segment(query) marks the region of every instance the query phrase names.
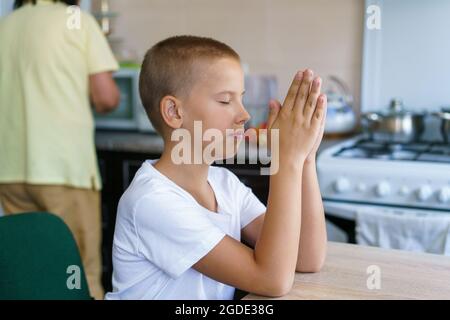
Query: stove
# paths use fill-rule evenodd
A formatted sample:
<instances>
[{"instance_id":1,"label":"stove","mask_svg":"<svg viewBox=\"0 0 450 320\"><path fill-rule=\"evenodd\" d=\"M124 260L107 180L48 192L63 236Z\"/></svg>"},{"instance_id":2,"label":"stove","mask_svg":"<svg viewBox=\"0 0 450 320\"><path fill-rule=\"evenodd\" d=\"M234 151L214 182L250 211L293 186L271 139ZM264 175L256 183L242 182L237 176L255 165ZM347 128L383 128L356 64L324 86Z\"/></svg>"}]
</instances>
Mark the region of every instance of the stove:
<instances>
[{"instance_id":1,"label":"stove","mask_svg":"<svg viewBox=\"0 0 450 320\"><path fill-rule=\"evenodd\" d=\"M320 153L317 162L319 181L325 208L326 214L354 220L356 210L364 206L371 207L375 206L384 211L404 212L409 211L442 214L450 214L450 144L446 144L440 141L426 141L408 144L388 143L382 143L370 140L364 134L338 144L325 150Z\"/></svg>"},{"instance_id":2,"label":"stove","mask_svg":"<svg viewBox=\"0 0 450 320\"><path fill-rule=\"evenodd\" d=\"M397 143L391 143L375 142L364 138L362 138L357 140L349 146L344 146L333 155L334 157L338 157L358 159L377 159L395 161L408 161L442 163L450 164L450 145L440 142L424 142L403 144Z\"/></svg>"}]
</instances>

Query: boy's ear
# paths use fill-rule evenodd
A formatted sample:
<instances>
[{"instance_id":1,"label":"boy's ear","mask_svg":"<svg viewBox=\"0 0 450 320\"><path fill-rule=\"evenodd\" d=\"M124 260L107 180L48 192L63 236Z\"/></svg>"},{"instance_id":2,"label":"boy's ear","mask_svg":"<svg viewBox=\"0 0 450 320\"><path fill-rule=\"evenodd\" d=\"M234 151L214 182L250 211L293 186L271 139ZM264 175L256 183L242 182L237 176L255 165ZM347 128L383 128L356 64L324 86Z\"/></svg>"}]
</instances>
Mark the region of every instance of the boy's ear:
<instances>
[{"instance_id":1,"label":"boy's ear","mask_svg":"<svg viewBox=\"0 0 450 320\"><path fill-rule=\"evenodd\" d=\"M160 112L163 119L166 124L170 127L174 129L180 128L182 124L182 111L181 104L179 100L172 96L164 96L160 103Z\"/></svg>"}]
</instances>

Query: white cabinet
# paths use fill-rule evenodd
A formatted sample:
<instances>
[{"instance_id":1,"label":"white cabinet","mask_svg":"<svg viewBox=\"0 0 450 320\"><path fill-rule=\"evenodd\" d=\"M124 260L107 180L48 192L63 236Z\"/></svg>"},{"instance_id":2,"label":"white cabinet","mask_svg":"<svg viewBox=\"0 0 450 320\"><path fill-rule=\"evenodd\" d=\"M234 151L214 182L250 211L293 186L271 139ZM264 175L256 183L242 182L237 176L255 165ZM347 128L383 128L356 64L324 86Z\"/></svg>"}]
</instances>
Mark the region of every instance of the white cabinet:
<instances>
[{"instance_id":1,"label":"white cabinet","mask_svg":"<svg viewBox=\"0 0 450 320\"><path fill-rule=\"evenodd\" d=\"M401 98L408 108L418 111L436 109L450 103L448 87L450 87L450 40L450 0L366 0L366 8L373 6L380 9L381 24L379 29L367 27L366 22L373 13L366 12L364 27L364 44L361 107L362 112L375 111L387 108L392 98Z\"/></svg>"}]
</instances>

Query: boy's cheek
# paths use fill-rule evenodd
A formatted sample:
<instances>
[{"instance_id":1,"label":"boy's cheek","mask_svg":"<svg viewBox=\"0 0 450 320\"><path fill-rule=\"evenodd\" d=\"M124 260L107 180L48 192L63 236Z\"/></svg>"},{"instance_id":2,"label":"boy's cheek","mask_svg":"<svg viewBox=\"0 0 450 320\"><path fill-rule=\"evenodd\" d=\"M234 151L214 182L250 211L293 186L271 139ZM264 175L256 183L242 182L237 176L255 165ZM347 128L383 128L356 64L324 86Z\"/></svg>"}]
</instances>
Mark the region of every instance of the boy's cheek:
<instances>
[{"instance_id":1,"label":"boy's cheek","mask_svg":"<svg viewBox=\"0 0 450 320\"><path fill-rule=\"evenodd\" d=\"M214 148L216 152L216 158L219 159L225 159L230 158L235 156L238 150L241 141L236 139L232 137L223 137L225 138L221 141L217 141L210 143L209 148Z\"/></svg>"}]
</instances>

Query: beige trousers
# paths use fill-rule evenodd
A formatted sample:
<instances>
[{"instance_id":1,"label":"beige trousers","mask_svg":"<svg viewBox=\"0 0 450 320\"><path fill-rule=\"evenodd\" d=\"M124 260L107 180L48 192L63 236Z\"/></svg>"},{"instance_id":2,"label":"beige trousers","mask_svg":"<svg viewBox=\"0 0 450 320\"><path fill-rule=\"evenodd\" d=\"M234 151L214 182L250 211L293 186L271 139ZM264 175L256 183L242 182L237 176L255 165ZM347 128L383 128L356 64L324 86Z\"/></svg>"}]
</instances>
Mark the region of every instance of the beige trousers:
<instances>
[{"instance_id":1,"label":"beige trousers","mask_svg":"<svg viewBox=\"0 0 450 320\"><path fill-rule=\"evenodd\" d=\"M100 192L95 190L76 188L66 186L52 185L34 185L22 183L9 183L7 184L0 184L0 202L6 214L12 214L28 212L43 211L49 212L60 216L68 226L73 234L78 246L87 278L88 283L91 295L96 299L103 299L104 293L101 283L101 225Z\"/></svg>"}]
</instances>

